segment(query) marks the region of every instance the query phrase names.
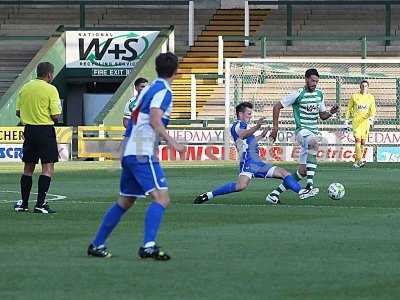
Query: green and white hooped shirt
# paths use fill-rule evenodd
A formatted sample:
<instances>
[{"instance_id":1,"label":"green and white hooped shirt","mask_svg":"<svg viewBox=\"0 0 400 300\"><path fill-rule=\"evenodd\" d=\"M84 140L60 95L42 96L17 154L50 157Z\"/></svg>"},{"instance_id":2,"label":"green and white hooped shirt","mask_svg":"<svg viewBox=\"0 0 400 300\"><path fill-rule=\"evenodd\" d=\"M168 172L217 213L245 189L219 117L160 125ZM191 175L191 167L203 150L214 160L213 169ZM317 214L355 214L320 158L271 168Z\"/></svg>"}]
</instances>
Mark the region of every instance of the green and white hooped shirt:
<instances>
[{"instance_id":1,"label":"green and white hooped shirt","mask_svg":"<svg viewBox=\"0 0 400 300\"><path fill-rule=\"evenodd\" d=\"M131 114L134 109L136 105L137 99L137 97L133 96L135 97L130 98L128 102L126 104L124 110L124 116L122 117L129 119L131 118Z\"/></svg>"},{"instance_id":2,"label":"green and white hooped shirt","mask_svg":"<svg viewBox=\"0 0 400 300\"><path fill-rule=\"evenodd\" d=\"M296 129L296 133L303 129L308 130L315 134L318 134L318 125L319 113L326 111L326 107L324 101L324 96L322 91L318 89L312 92L307 91L304 87L284 97L281 101L282 106L285 107L292 106L295 121Z\"/></svg>"}]
</instances>

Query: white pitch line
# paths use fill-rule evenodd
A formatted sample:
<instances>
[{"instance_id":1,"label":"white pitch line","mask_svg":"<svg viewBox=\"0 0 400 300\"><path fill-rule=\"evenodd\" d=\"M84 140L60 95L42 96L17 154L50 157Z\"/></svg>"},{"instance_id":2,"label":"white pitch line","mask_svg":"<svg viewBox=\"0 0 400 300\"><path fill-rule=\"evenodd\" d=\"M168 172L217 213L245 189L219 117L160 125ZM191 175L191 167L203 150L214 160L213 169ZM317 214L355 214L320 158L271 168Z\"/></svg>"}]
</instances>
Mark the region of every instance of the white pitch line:
<instances>
[{"instance_id":1,"label":"white pitch line","mask_svg":"<svg viewBox=\"0 0 400 300\"><path fill-rule=\"evenodd\" d=\"M50 202L63 200L67 198L67 196L54 194L47 193L46 197L46 201L49 201ZM13 203L19 201L19 199L15 200L0 200L0 203ZM0 195L2 193L7 193L18 194L21 192L17 191L10 191L6 190L4 191L0 191ZM47 198L47 197L54 197L50 199ZM37 193L30 193L33 194L37 195Z\"/></svg>"},{"instance_id":2,"label":"white pitch line","mask_svg":"<svg viewBox=\"0 0 400 300\"><path fill-rule=\"evenodd\" d=\"M394 210L400 210L400 207L378 207L356 206L346 206L318 205L297 205L281 204L277 205L263 204L243 204L221 203L209 203L200 205L196 204L188 203L172 203L171 206L197 206L202 207L213 206L244 207L262 207L267 208L271 207L278 208L304 208L323 209L327 208L350 209L371 209ZM104 201L85 201L71 200L67 200L67 203L74 204L111 204L114 202ZM68 198L66 197L68 196L52 194L47 194L47 196L55 197L51 199L45 199L48 201L62 201ZM0 200L0 204L3 203L13 203L19 200ZM17 191L0 191L0 193L20 193ZM31 194L37 194L36 192Z\"/></svg>"}]
</instances>

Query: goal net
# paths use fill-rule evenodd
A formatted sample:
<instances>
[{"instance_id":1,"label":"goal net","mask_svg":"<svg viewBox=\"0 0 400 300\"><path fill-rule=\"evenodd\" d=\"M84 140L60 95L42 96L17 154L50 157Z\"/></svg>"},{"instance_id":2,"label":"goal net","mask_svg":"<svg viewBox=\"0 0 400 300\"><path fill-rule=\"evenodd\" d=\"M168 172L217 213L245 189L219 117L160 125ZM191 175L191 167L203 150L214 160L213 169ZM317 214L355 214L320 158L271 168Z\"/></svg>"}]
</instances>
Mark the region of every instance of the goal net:
<instances>
[{"instance_id":1,"label":"goal net","mask_svg":"<svg viewBox=\"0 0 400 300\"><path fill-rule=\"evenodd\" d=\"M265 117L268 123L272 124L272 110L273 104L292 92L303 87L305 83L304 76L306 70L310 68L316 68L320 75L318 87L324 94L325 103L328 109L334 104L338 104L341 112L328 120L319 122L319 130L327 132L337 132L343 128L345 111L349 100L352 94L359 92L359 85L361 80L369 80L369 92L375 96L377 111L375 127L371 130L370 139L373 144L379 144L400 145L400 119L400 59L297 59L291 58L274 59L240 58L238 59L226 59L225 66L225 125L228 126L235 118L234 108L239 102L246 101L253 103L253 122L260 117ZM282 109L280 117L280 127L281 135L294 130L294 124L292 107ZM281 136L277 143L293 143L288 137ZM390 140L383 138L384 133L391 133ZM351 137L346 140L341 140L340 143L351 143ZM334 144L340 142L333 140L327 141ZM381 141L378 136L382 136Z\"/></svg>"}]
</instances>

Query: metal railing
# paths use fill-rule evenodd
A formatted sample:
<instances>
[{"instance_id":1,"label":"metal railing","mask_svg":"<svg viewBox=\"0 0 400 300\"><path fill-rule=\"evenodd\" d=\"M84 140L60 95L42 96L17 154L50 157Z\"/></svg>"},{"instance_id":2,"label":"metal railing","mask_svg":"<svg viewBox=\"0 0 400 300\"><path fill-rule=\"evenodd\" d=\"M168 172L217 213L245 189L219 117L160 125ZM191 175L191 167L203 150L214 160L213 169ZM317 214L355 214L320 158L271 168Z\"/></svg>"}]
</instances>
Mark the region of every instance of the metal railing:
<instances>
[{"instance_id":1,"label":"metal railing","mask_svg":"<svg viewBox=\"0 0 400 300\"><path fill-rule=\"evenodd\" d=\"M339 41L349 42L354 41L360 41L360 56L363 58L367 58L368 50L368 41L400 41L400 37L394 36L364 36L358 37L352 36L342 37L316 36L308 37L302 36L298 36L274 37L263 35L254 37L238 36L234 36L230 35L228 36L219 36L218 43L218 75L223 75L223 64L224 54L223 56L224 41L248 41L252 43L260 42L260 55L263 59L267 56L268 42L277 41L285 42L286 41L308 41L312 42L325 41L330 41L334 42Z\"/></svg>"},{"instance_id":2,"label":"metal railing","mask_svg":"<svg viewBox=\"0 0 400 300\"><path fill-rule=\"evenodd\" d=\"M287 0L289 1L282 0L276 1L246 1L245 6L258 5L256 6L265 5L286 5L286 20L287 36L286 41L288 46L292 45L293 29L293 18L295 11L295 6L320 5L324 5L328 6L335 5L345 5L347 6L352 5L361 7L374 5L375 6L385 6L385 36L388 37L391 35L391 25L392 5L400 5L400 0L382 0L370 1L348 0L320 1L316 0L312 1L299 1ZM245 22L244 35L247 36L248 28L245 27L249 25L249 9L245 10ZM388 46L390 45L390 39L385 39L385 45Z\"/></svg>"}]
</instances>

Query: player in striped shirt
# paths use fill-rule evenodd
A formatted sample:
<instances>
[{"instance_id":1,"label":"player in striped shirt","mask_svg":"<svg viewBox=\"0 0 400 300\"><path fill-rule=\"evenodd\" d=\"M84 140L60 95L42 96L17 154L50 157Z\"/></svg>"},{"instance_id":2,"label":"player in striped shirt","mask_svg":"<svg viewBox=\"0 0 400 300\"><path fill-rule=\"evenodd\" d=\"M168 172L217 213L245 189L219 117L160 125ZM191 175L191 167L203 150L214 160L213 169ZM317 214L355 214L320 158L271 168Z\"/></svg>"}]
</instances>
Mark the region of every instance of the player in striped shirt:
<instances>
[{"instance_id":1,"label":"player in striped shirt","mask_svg":"<svg viewBox=\"0 0 400 300\"><path fill-rule=\"evenodd\" d=\"M132 128L128 133L125 148L121 162L122 170L120 181L120 197L105 214L96 235L86 251L89 256L108 258L112 256L110 251L106 247L106 241L109 236L127 210L133 205L138 198L143 198L150 194L152 202L147 209L145 218L143 246L139 248L138 254L139 258L150 258L158 260L169 260L170 256L159 248L156 244L156 237L166 208L170 202L168 191L168 184L155 152L161 138L180 152L184 151L184 146L178 143L168 134L166 127L169 121L172 108L172 92L170 86L176 74L178 66L178 59L173 53L162 53L156 59L156 70L159 78L144 88L138 99L138 103L132 114Z\"/></svg>"},{"instance_id":2,"label":"player in striped shirt","mask_svg":"<svg viewBox=\"0 0 400 300\"><path fill-rule=\"evenodd\" d=\"M279 102L275 103L273 110L273 126L270 137L275 141L277 136L280 112L284 107L292 106L295 124L296 141L301 147L298 169L294 176L298 182L305 177L307 178L307 184L305 188L311 191L314 195L318 194L319 189L314 187L314 177L317 166L317 153L320 141L320 137L318 129L318 119L327 120L338 111L339 106L335 105L328 111L326 108L322 91L316 88L319 81L319 72L315 69L308 69L305 73L305 86L287 96ZM267 196L267 202L278 203L280 194L287 189L282 184Z\"/></svg>"},{"instance_id":3,"label":"player in striped shirt","mask_svg":"<svg viewBox=\"0 0 400 300\"><path fill-rule=\"evenodd\" d=\"M247 188L250 182L254 178L263 178L261 179L275 178L282 179L285 189L289 189L297 193L300 199L304 199L315 196L309 190L301 189L300 185L292 175L284 169L273 165L262 160L259 155L259 141L267 136L270 128L265 128L257 137L255 133L260 130L265 118L258 119L256 126L251 127L249 123L252 117L252 113L253 105L249 102L242 102L236 106L236 110L237 120L231 125L230 130L231 136L235 143L240 161L239 168L239 175L236 182L230 182L218 187L211 191L201 194L194 199L194 204L201 204L218 196L241 191Z\"/></svg>"},{"instance_id":4,"label":"player in striped shirt","mask_svg":"<svg viewBox=\"0 0 400 300\"><path fill-rule=\"evenodd\" d=\"M131 98L129 100L126 104L124 109L123 122L124 127L127 128L131 119L131 115L137 103L137 100L141 92L146 86L148 84L148 80L144 78L140 77L135 80L134 85L134 89L135 89L137 93L136 97L135 95Z\"/></svg>"}]
</instances>

